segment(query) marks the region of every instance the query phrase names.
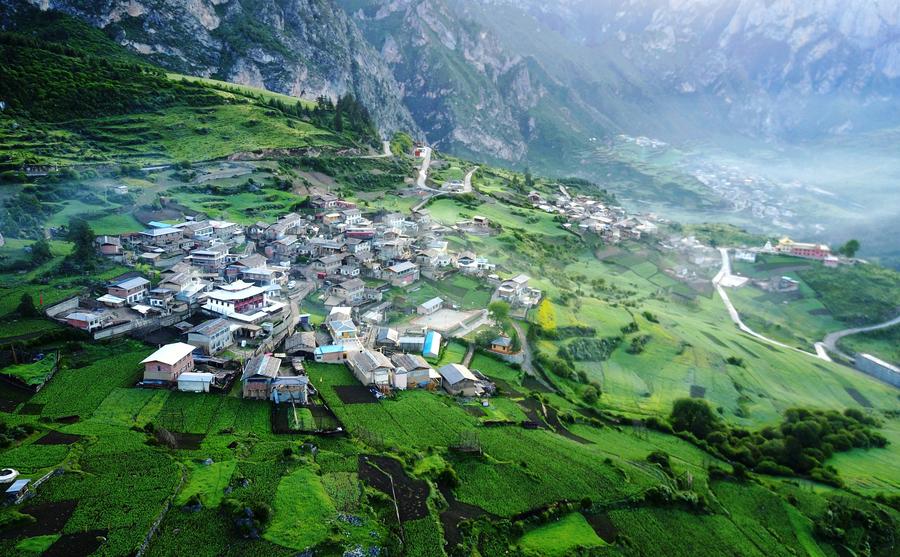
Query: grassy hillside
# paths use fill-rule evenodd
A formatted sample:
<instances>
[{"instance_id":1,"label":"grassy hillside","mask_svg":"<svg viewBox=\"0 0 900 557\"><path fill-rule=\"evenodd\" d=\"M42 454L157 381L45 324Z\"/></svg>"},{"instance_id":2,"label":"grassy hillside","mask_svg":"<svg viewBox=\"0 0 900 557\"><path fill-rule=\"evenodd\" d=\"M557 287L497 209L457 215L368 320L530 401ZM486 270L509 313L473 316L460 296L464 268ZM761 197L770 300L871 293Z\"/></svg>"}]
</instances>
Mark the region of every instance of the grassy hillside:
<instances>
[{"instance_id":1,"label":"grassy hillside","mask_svg":"<svg viewBox=\"0 0 900 557\"><path fill-rule=\"evenodd\" d=\"M77 20L52 12L40 14L27 11L12 31L0 33L0 69L5 77L0 83L0 97L7 103L0 115L0 169L17 169L26 164L65 165L88 165L123 161L141 164L214 159L239 151L257 151L270 148L353 147L370 141L356 133L370 124L356 125L356 119L348 117L354 107L345 108L346 130L340 133L330 129L335 108L247 87L241 87L214 81L169 74L136 58L98 31Z\"/></svg>"}]
</instances>

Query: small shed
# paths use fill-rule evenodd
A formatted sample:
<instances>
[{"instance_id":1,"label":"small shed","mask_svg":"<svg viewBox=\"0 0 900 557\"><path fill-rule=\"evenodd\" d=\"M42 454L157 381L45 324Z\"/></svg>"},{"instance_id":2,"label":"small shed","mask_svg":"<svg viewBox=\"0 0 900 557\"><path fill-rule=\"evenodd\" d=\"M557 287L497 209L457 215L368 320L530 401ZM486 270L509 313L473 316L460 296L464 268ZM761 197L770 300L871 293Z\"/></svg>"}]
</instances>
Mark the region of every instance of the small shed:
<instances>
[{"instance_id":1,"label":"small shed","mask_svg":"<svg viewBox=\"0 0 900 557\"><path fill-rule=\"evenodd\" d=\"M399 347L403 350L409 352L421 352L425 344L425 337L417 335L409 335L405 336L400 336L398 340Z\"/></svg>"},{"instance_id":2,"label":"small shed","mask_svg":"<svg viewBox=\"0 0 900 557\"><path fill-rule=\"evenodd\" d=\"M211 373L189 372L185 372L178 376L177 382L179 391L192 392L203 392L205 393L210 391L210 386L215 376Z\"/></svg>"},{"instance_id":3,"label":"small shed","mask_svg":"<svg viewBox=\"0 0 900 557\"><path fill-rule=\"evenodd\" d=\"M21 501L29 492L31 480L29 479L17 479L5 490L5 496L8 503L15 503Z\"/></svg>"},{"instance_id":4,"label":"small shed","mask_svg":"<svg viewBox=\"0 0 900 557\"><path fill-rule=\"evenodd\" d=\"M439 297L436 297L431 299L424 302L418 306L416 310L418 315L429 315L433 314L442 308L443 303L443 299Z\"/></svg>"},{"instance_id":5,"label":"small shed","mask_svg":"<svg viewBox=\"0 0 900 557\"><path fill-rule=\"evenodd\" d=\"M501 335L491 341L490 349L495 352L503 354L510 354L512 351L512 343L511 338L505 335Z\"/></svg>"},{"instance_id":6,"label":"small shed","mask_svg":"<svg viewBox=\"0 0 900 557\"><path fill-rule=\"evenodd\" d=\"M395 368L393 376L393 387L397 389L404 390L408 389L408 377L409 375L406 369L401 367L397 367L399 368Z\"/></svg>"},{"instance_id":7,"label":"small shed","mask_svg":"<svg viewBox=\"0 0 900 557\"><path fill-rule=\"evenodd\" d=\"M429 331L426 336L422 352L422 355L426 358L435 358L439 357L442 340L441 334L435 331Z\"/></svg>"}]
</instances>

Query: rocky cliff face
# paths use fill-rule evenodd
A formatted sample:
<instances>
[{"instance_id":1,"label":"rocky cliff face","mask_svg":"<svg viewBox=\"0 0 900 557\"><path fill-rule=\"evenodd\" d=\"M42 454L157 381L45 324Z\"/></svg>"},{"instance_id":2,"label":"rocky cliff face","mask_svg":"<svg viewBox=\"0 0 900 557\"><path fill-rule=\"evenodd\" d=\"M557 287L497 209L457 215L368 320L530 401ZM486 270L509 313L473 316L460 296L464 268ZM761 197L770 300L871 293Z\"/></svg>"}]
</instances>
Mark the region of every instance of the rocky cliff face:
<instances>
[{"instance_id":1,"label":"rocky cliff face","mask_svg":"<svg viewBox=\"0 0 900 557\"><path fill-rule=\"evenodd\" d=\"M384 133L402 129L418 134L419 128L401 101L400 89L391 72L342 10L329 0L31 0L43 9L55 9L82 18L103 29L121 43L174 71L256 86L291 95L312 98L319 95L336 96L351 92L367 106Z\"/></svg>"},{"instance_id":2,"label":"rocky cliff face","mask_svg":"<svg viewBox=\"0 0 900 557\"><path fill-rule=\"evenodd\" d=\"M899 123L895 100L900 92L900 0L692 0L557 0L549 3L536 0L470 0L491 10L508 9L526 13L539 27L602 60L641 77L647 90L664 106L672 102L704 107L711 120L718 118L748 134L770 138L812 138Z\"/></svg>"},{"instance_id":3,"label":"rocky cliff face","mask_svg":"<svg viewBox=\"0 0 900 557\"><path fill-rule=\"evenodd\" d=\"M570 96L564 84L547 73L541 63L508 47L465 3L451 0L338 0L360 27L374 48L379 50L403 88L404 101L431 142L444 149L479 158L510 161L524 161L537 157L554 156L565 149L572 136L589 133L586 128L597 127L597 119L583 115L593 109ZM560 133L567 128L573 134ZM537 144L547 148L534 149Z\"/></svg>"},{"instance_id":4,"label":"rocky cliff face","mask_svg":"<svg viewBox=\"0 0 900 557\"><path fill-rule=\"evenodd\" d=\"M651 135L672 141L738 133L771 140L815 139L900 125L900 0L353 0L27 0L82 17L116 37L119 42L176 71L214 77L306 97L354 92L370 109L383 130L421 131L440 148L479 158L542 164L578 159L578 151L594 138L614 134Z\"/></svg>"}]
</instances>

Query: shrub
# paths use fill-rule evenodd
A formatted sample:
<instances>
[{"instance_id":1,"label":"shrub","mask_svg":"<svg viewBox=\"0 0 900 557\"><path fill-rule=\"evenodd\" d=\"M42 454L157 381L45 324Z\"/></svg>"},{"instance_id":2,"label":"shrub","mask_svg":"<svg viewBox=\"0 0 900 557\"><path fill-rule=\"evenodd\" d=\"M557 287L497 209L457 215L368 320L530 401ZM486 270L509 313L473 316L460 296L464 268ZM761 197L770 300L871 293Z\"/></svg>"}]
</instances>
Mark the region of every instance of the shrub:
<instances>
[{"instance_id":1,"label":"shrub","mask_svg":"<svg viewBox=\"0 0 900 557\"><path fill-rule=\"evenodd\" d=\"M648 454L646 460L651 463L659 465L662 469L668 473L672 472L671 464L669 454L659 449Z\"/></svg>"}]
</instances>

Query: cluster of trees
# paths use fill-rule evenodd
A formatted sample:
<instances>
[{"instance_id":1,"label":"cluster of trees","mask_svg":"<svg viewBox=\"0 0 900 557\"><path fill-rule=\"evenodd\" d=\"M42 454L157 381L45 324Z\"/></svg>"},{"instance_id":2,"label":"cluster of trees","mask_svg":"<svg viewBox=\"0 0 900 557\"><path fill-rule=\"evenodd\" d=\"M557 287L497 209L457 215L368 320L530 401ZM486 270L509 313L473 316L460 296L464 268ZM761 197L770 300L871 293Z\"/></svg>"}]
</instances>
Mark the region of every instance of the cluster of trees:
<instances>
[{"instance_id":1,"label":"cluster of trees","mask_svg":"<svg viewBox=\"0 0 900 557\"><path fill-rule=\"evenodd\" d=\"M491 317L497 324L499 328L489 328L481 331L476 337L476 345L481 348L485 348L489 347L491 342L501 334L506 334L510 339L512 352L518 352L523 347L517 331L512 325L509 317L510 305L504 301L496 301L489 304L488 309Z\"/></svg>"},{"instance_id":2,"label":"cluster of trees","mask_svg":"<svg viewBox=\"0 0 900 557\"><path fill-rule=\"evenodd\" d=\"M334 156L299 156L285 158L284 162L291 167L325 174L334 178L343 185L350 190L350 194L360 191L381 191L395 188L407 175L408 170L401 161L390 159L368 159Z\"/></svg>"},{"instance_id":3,"label":"cluster of trees","mask_svg":"<svg viewBox=\"0 0 900 557\"><path fill-rule=\"evenodd\" d=\"M597 198L606 204L613 205L617 205L617 200L615 194L593 182L581 178L571 177L558 179L559 183L569 189L571 194L576 192L574 191L579 191Z\"/></svg>"},{"instance_id":4,"label":"cluster of trees","mask_svg":"<svg viewBox=\"0 0 900 557\"><path fill-rule=\"evenodd\" d=\"M625 350L630 354L639 354L643 352L644 348L651 338L651 335L639 335L632 337L629 345Z\"/></svg>"},{"instance_id":5,"label":"cluster of trees","mask_svg":"<svg viewBox=\"0 0 900 557\"><path fill-rule=\"evenodd\" d=\"M33 185L23 187L21 191L5 200L0 207L0 233L12 237L40 237L45 220L55 212L56 207L46 202L54 199L49 199Z\"/></svg>"},{"instance_id":6,"label":"cluster of trees","mask_svg":"<svg viewBox=\"0 0 900 557\"><path fill-rule=\"evenodd\" d=\"M857 497L847 495L830 498L827 509L814 523L814 531L817 536L827 540L835 546L844 548L851 555L894 555L896 551L896 534L900 528L900 521L874 504Z\"/></svg>"},{"instance_id":7,"label":"cluster of trees","mask_svg":"<svg viewBox=\"0 0 900 557\"><path fill-rule=\"evenodd\" d=\"M291 104L277 98L270 98L267 102L268 106L278 110L285 114L294 116L310 122L319 127L333 130L338 133L350 130L364 142L373 143L378 139L378 131L368 109L351 94L348 93L339 97L336 102L326 96L318 96L313 108L302 102Z\"/></svg>"},{"instance_id":8,"label":"cluster of trees","mask_svg":"<svg viewBox=\"0 0 900 557\"><path fill-rule=\"evenodd\" d=\"M560 347L558 351L559 356L564 359L570 361L602 361L607 360L614 350L622 341L622 336L598 338L580 337L575 339L569 343Z\"/></svg>"},{"instance_id":9,"label":"cluster of trees","mask_svg":"<svg viewBox=\"0 0 900 557\"><path fill-rule=\"evenodd\" d=\"M64 274L74 274L92 270L96 267L97 257L94 244L95 234L88 222L79 218L71 220L67 230L66 239L74 244L74 249L63 261L60 267L60 272Z\"/></svg>"},{"instance_id":10,"label":"cluster of trees","mask_svg":"<svg viewBox=\"0 0 900 557\"><path fill-rule=\"evenodd\" d=\"M837 250L840 254L850 258L854 257L860 248L860 242L855 239L851 239L841 246Z\"/></svg>"},{"instance_id":11,"label":"cluster of trees","mask_svg":"<svg viewBox=\"0 0 900 557\"><path fill-rule=\"evenodd\" d=\"M28 423L20 424L22 425L11 426L4 422L0 422L0 448L6 448L12 445L15 441L22 440L35 431L34 425Z\"/></svg>"},{"instance_id":12,"label":"cluster of trees","mask_svg":"<svg viewBox=\"0 0 900 557\"><path fill-rule=\"evenodd\" d=\"M783 475L801 475L835 485L842 485L835 469L824 463L832 454L857 448L885 447L887 439L876 431L877 421L855 409L848 409L843 412L800 409L786 410L782 423L777 427L768 426L754 432L741 428L731 427L724 423L708 404L702 399L686 398L675 401L669 420L672 429L727 459L761 473Z\"/></svg>"}]
</instances>

